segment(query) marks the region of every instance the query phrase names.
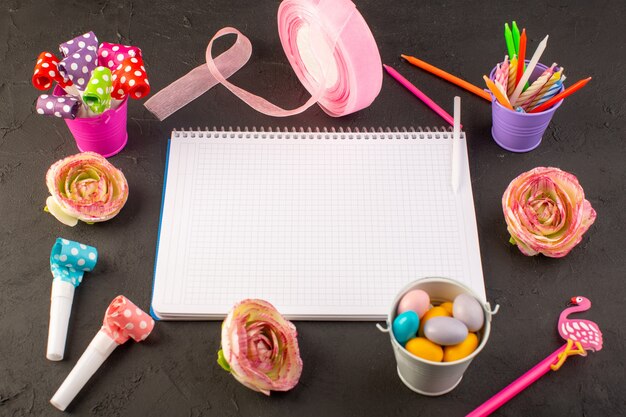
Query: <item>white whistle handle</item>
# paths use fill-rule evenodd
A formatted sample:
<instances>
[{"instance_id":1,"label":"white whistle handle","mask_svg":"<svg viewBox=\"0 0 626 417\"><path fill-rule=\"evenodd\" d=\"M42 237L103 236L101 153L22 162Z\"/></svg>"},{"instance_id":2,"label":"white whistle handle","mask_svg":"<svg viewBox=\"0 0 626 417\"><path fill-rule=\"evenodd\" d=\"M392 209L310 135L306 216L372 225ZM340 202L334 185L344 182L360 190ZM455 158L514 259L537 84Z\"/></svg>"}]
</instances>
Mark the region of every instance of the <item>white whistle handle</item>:
<instances>
[{"instance_id":1,"label":"white whistle handle","mask_svg":"<svg viewBox=\"0 0 626 417\"><path fill-rule=\"evenodd\" d=\"M51 300L48 340L46 358L52 361L59 361L63 359L69 322L75 289L74 285L68 282L58 279L54 279L52 283Z\"/></svg>"},{"instance_id":2,"label":"white whistle handle","mask_svg":"<svg viewBox=\"0 0 626 417\"><path fill-rule=\"evenodd\" d=\"M63 412L87 382L118 345L113 339L100 329L70 373L49 402Z\"/></svg>"}]
</instances>

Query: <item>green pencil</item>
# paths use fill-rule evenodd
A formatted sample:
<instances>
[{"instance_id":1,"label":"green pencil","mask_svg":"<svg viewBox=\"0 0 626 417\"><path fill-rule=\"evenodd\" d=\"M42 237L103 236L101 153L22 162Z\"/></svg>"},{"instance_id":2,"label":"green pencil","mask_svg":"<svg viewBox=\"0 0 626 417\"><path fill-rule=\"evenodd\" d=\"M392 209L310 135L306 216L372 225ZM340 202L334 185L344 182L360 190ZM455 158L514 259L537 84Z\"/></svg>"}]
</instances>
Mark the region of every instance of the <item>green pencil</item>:
<instances>
[{"instance_id":1,"label":"green pencil","mask_svg":"<svg viewBox=\"0 0 626 417\"><path fill-rule=\"evenodd\" d=\"M512 33L515 50L516 54L519 56L520 33L519 29L516 23L516 21L512 21Z\"/></svg>"},{"instance_id":2,"label":"green pencil","mask_svg":"<svg viewBox=\"0 0 626 417\"><path fill-rule=\"evenodd\" d=\"M513 37L511 30L508 24L509 23L505 23L505 33L504 31L505 40L509 56L511 58L515 55L516 55Z\"/></svg>"}]
</instances>

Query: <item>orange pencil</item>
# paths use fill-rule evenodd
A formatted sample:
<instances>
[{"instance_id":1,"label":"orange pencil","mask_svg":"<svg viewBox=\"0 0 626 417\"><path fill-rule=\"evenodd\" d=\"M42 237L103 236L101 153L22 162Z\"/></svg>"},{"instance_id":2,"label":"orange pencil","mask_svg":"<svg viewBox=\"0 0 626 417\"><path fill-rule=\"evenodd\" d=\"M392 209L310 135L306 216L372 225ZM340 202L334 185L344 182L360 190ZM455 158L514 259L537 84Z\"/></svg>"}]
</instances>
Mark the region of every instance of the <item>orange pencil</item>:
<instances>
[{"instance_id":1,"label":"orange pencil","mask_svg":"<svg viewBox=\"0 0 626 417\"><path fill-rule=\"evenodd\" d=\"M524 28L521 33L519 45L518 63L515 86L517 86L524 72L525 68L525 54L526 50L527 38L526 33Z\"/></svg>"},{"instance_id":2,"label":"orange pencil","mask_svg":"<svg viewBox=\"0 0 626 417\"><path fill-rule=\"evenodd\" d=\"M559 101L565 98L574 93L586 85L590 81L592 77L587 78L579 81L568 88L562 92L558 94L549 100L529 111L528 113L535 113L543 111L547 109Z\"/></svg>"},{"instance_id":3,"label":"orange pencil","mask_svg":"<svg viewBox=\"0 0 626 417\"><path fill-rule=\"evenodd\" d=\"M506 98L489 78L485 75L483 77L489 89L493 94L501 105L513 111L515 111L514 110L507 98Z\"/></svg>"},{"instance_id":4,"label":"orange pencil","mask_svg":"<svg viewBox=\"0 0 626 417\"><path fill-rule=\"evenodd\" d=\"M444 71L434 66L414 57L402 54L401 57L408 61L411 64L418 67L461 87L491 102L491 96L487 92L480 88L451 74Z\"/></svg>"}]
</instances>

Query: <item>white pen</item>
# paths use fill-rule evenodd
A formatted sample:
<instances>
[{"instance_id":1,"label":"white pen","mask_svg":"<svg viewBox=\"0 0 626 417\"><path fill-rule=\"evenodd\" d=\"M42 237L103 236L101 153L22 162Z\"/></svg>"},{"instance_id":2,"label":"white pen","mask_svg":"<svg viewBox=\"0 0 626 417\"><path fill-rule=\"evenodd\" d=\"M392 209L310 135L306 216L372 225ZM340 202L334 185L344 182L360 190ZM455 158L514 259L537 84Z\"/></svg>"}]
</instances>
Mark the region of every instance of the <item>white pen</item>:
<instances>
[{"instance_id":1,"label":"white pen","mask_svg":"<svg viewBox=\"0 0 626 417\"><path fill-rule=\"evenodd\" d=\"M451 172L451 183L453 191L456 195L460 186L461 178L460 137L461 100L457 95L454 99L454 110L453 137L452 141Z\"/></svg>"}]
</instances>

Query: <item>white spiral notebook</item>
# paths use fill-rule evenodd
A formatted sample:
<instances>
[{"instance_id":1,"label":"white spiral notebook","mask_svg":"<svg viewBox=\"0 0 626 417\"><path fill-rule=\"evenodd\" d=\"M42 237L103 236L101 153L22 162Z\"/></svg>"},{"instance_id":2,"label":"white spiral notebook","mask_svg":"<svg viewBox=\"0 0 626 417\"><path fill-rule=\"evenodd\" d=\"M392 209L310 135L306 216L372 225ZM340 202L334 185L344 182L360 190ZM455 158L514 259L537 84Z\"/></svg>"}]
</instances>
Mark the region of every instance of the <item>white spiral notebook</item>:
<instances>
[{"instance_id":1,"label":"white spiral notebook","mask_svg":"<svg viewBox=\"0 0 626 417\"><path fill-rule=\"evenodd\" d=\"M485 294L467 154L465 135L460 135L460 183L456 194L451 187L452 132L443 130L407 131L356 130L324 131L294 131L174 131L169 143L153 290L152 313L156 318L173 320L222 319L236 302L248 298L260 298L269 301L288 318L310 320L378 320L386 317L396 293L406 284L421 277L436 276L450 277L467 285L485 301Z\"/></svg>"}]
</instances>

